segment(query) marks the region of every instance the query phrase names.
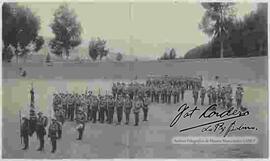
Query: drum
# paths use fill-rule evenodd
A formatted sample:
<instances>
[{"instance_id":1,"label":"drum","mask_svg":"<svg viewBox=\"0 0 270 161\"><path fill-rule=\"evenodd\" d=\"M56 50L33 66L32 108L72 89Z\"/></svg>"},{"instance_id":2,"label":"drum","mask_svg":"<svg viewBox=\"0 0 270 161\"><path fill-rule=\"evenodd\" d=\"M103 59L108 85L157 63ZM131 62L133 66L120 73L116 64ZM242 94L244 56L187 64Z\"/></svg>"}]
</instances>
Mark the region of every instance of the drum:
<instances>
[{"instance_id":1,"label":"drum","mask_svg":"<svg viewBox=\"0 0 270 161\"><path fill-rule=\"evenodd\" d=\"M83 124L79 124L76 126L76 130L79 130L83 128Z\"/></svg>"}]
</instances>

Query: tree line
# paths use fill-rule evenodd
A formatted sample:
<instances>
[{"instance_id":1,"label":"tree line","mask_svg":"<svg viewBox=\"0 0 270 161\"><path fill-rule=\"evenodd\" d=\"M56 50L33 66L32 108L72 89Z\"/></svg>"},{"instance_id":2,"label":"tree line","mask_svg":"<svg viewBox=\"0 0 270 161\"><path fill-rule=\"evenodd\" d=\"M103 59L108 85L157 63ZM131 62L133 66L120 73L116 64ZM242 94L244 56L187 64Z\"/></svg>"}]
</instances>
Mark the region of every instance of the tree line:
<instances>
[{"instance_id":1,"label":"tree line","mask_svg":"<svg viewBox=\"0 0 270 161\"><path fill-rule=\"evenodd\" d=\"M37 52L41 49L45 42L43 37L38 35L40 28L40 21L39 17L34 14L28 7L21 6L16 3L4 3L2 7L3 33L3 53L2 51L4 61L10 61L13 56L20 57L27 54L32 51ZM62 4L55 11L53 16L53 20L50 26L54 34L54 38L49 41L48 45L51 53L63 58L65 56L68 60L70 56L70 50L73 49L81 44L82 38L81 40L82 29L81 25L77 18L77 16L73 9L69 8L68 4ZM109 51L106 47L106 41L100 38L94 38L89 41L88 51L90 56L94 62L99 58L100 60L104 57L108 55ZM123 55L122 57L122 53L117 53L116 60L121 62ZM47 53L46 62L50 62L51 57L49 53Z\"/></svg>"},{"instance_id":2,"label":"tree line","mask_svg":"<svg viewBox=\"0 0 270 161\"><path fill-rule=\"evenodd\" d=\"M40 21L39 17L35 16L29 8L23 7L19 7L17 4L13 3L4 3L2 7L2 28L3 52L2 50L3 55L2 56L3 60L10 60L14 55L17 57L26 55L29 51L30 50L30 46L32 46L32 50L36 51L40 50L44 42L44 41L43 37L38 35L38 32L40 28Z\"/></svg>"},{"instance_id":3,"label":"tree line","mask_svg":"<svg viewBox=\"0 0 270 161\"><path fill-rule=\"evenodd\" d=\"M199 25L199 29L200 29L211 38L210 42L197 47L187 52L184 58L206 58L229 57L242 57L267 55L267 4L263 3L258 3L256 12L254 11L247 15L241 20L236 18L235 13L234 3L216 3L201 3L205 10L205 12ZM40 25L40 18L36 15L27 7L21 6L16 3L3 3L2 10L2 35L3 45L2 52L3 60L10 61L15 55L18 61L18 58L26 55L30 52L37 52L41 49L45 42L43 37L39 35ZM82 41L81 35L83 31L80 23L77 18L75 11L66 4L62 4L54 11L53 20L50 25L54 36L49 42L48 45L50 49L50 52L60 57L65 57L69 60L71 50L80 45ZM109 51L106 46L106 40L99 38L94 38L89 41L88 49L88 53L93 61L100 60L108 55ZM174 47L168 52L166 52L158 59L162 60L177 59ZM116 60L121 61L123 57L122 53L117 53ZM50 56L49 52L45 61L50 62Z\"/></svg>"},{"instance_id":4,"label":"tree line","mask_svg":"<svg viewBox=\"0 0 270 161\"><path fill-rule=\"evenodd\" d=\"M268 51L267 32L267 3L257 3L257 9L253 11L247 15L245 15L243 19L236 19L235 12L234 3L202 3L202 5L206 10L204 15L198 27L206 34L212 38L210 42L207 43L194 48L187 52L184 58L207 58L230 57L241 57L262 56L266 56Z\"/></svg>"}]
</instances>

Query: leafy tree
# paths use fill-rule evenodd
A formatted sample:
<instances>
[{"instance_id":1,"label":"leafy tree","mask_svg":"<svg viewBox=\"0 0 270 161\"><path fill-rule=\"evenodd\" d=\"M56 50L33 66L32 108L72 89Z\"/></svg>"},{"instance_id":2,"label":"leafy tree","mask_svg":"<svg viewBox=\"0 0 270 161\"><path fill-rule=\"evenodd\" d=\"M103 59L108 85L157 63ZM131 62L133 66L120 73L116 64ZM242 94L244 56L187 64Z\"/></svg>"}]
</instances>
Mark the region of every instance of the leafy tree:
<instances>
[{"instance_id":1,"label":"leafy tree","mask_svg":"<svg viewBox=\"0 0 270 161\"><path fill-rule=\"evenodd\" d=\"M107 56L108 52L108 50L106 48L106 41L99 38L95 39L92 39L89 43L89 56L93 59L91 60L96 61L97 57L99 56L99 57L101 61L102 57Z\"/></svg>"},{"instance_id":2,"label":"leafy tree","mask_svg":"<svg viewBox=\"0 0 270 161\"><path fill-rule=\"evenodd\" d=\"M57 39L52 39L49 43L50 49L52 50L49 50L57 56L62 57L62 52L63 48L62 47L62 43L61 42L56 40Z\"/></svg>"},{"instance_id":3,"label":"leafy tree","mask_svg":"<svg viewBox=\"0 0 270 161\"><path fill-rule=\"evenodd\" d=\"M236 19L229 21L228 20L226 24L227 28L227 37L224 41L224 57L245 57L256 56L267 55L268 47L267 34L268 36L267 29L267 5L264 3L257 3L257 10L250 13L245 16L244 19ZM184 58L216 58L220 56L220 54L218 51L220 48L220 43L218 39L212 39L212 41L207 44L202 45L188 51Z\"/></svg>"},{"instance_id":4,"label":"leafy tree","mask_svg":"<svg viewBox=\"0 0 270 161\"><path fill-rule=\"evenodd\" d=\"M35 44L35 49L33 49L37 52L41 49L44 43L45 42L43 37L41 36L37 36L34 42Z\"/></svg>"},{"instance_id":5,"label":"leafy tree","mask_svg":"<svg viewBox=\"0 0 270 161\"><path fill-rule=\"evenodd\" d=\"M165 53L160 57L160 60L165 60L169 59L169 54L167 52L163 52Z\"/></svg>"},{"instance_id":6,"label":"leafy tree","mask_svg":"<svg viewBox=\"0 0 270 161\"><path fill-rule=\"evenodd\" d=\"M18 61L18 56L24 55L28 53L29 51L26 47L33 42L36 38L38 36L38 32L40 28L40 22L39 18L35 15L33 13L29 8L17 5L16 3L4 3L2 7L2 18L3 22L2 31L3 34L2 39L4 44L4 48L8 47L10 45L14 47L15 49L15 54Z\"/></svg>"},{"instance_id":7,"label":"leafy tree","mask_svg":"<svg viewBox=\"0 0 270 161\"><path fill-rule=\"evenodd\" d=\"M225 40L228 28L227 24L229 24L235 16L234 3L229 3L216 2L212 3L201 3L201 4L206 10L201 22L198 27L205 33L209 36L219 40L220 44L220 57L223 57L223 50L224 52L223 46L224 40Z\"/></svg>"},{"instance_id":8,"label":"leafy tree","mask_svg":"<svg viewBox=\"0 0 270 161\"><path fill-rule=\"evenodd\" d=\"M116 59L117 61L121 61L123 57L123 56L120 52L118 53L117 54Z\"/></svg>"},{"instance_id":9,"label":"leafy tree","mask_svg":"<svg viewBox=\"0 0 270 161\"><path fill-rule=\"evenodd\" d=\"M168 52L170 53L164 52L164 53L160 58L160 60L167 60L172 59L176 59L176 52L174 48L173 48Z\"/></svg>"},{"instance_id":10,"label":"leafy tree","mask_svg":"<svg viewBox=\"0 0 270 161\"><path fill-rule=\"evenodd\" d=\"M51 40L50 45L53 50L53 53L62 56L62 52L64 49L67 58L69 58L69 51L80 44L81 42L81 36L82 28L80 23L77 19L77 15L75 14L74 10L69 9L67 4L63 4L55 11L54 15L54 19L50 26L52 30L55 35L55 38Z\"/></svg>"},{"instance_id":11,"label":"leafy tree","mask_svg":"<svg viewBox=\"0 0 270 161\"><path fill-rule=\"evenodd\" d=\"M267 5L263 3L257 5L257 10L251 13L245 17L242 23L238 29L238 34L241 35L241 45L237 46L234 46L234 49L239 50L243 49L242 50L246 52L238 56L246 56L244 55L250 56L254 56L267 55L267 26ZM237 39L236 35L232 35L236 33L232 33L231 35L231 39L233 40Z\"/></svg>"},{"instance_id":12,"label":"leafy tree","mask_svg":"<svg viewBox=\"0 0 270 161\"><path fill-rule=\"evenodd\" d=\"M175 59L176 57L176 52L174 48L173 48L170 50L169 59Z\"/></svg>"}]
</instances>

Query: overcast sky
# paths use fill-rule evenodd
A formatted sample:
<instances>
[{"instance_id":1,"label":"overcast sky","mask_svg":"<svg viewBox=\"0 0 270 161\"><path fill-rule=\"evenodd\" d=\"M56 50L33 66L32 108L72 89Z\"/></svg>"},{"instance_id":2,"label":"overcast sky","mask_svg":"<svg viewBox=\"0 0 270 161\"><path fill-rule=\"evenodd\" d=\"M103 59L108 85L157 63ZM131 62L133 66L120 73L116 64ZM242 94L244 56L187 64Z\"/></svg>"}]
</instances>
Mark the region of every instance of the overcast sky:
<instances>
[{"instance_id":1,"label":"overcast sky","mask_svg":"<svg viewBox=\"0 0 270 161\"><path fill-rule=\"evenodd\" d=\"M100 37L108 41L108 46L111 50L116 52L119 51L129 54L140 56L158 57L163 54L164 50L173 47L177 49L177 55L184 55L189 49L208 42L209 38L199 30L198 25L204 13L204 10L199 3L191 2L176 3L170 2L154 2L156 3L137 2L132 4L120 2L116 3L110 3L106 2L94 3L79 2L75 3L69 3L70 8L74 9L83 28L82 38L86 42L88 41L93 37ZM32 9L36 15L40 17L41 23L40 35L50 38L54 36L49 26L52 21L54 11L58 8L61 3L43 3L23 2L22 4ZM254 4L250 3L240 3L236 5L237 10L237 14L239 18L248 13L256 8ZM86 43L82 45L87 45Z\"/></svg>"}]
</instances>

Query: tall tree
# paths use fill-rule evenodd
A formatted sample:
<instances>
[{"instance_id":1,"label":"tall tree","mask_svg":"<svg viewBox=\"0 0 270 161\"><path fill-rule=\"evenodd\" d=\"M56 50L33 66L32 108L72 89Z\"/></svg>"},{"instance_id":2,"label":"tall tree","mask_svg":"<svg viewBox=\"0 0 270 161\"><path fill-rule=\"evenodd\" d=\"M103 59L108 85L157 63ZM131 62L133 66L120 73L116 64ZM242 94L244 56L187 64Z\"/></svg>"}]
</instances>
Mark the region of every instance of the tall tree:
<instances>
[{"instance_id":1,"label":"tall tree","mask_svg":"<svg viewBox=\"0 0 270 161\"><path fill-rule=\"evenodd\" d=\"M169 59L169 54L165 51L161 57L160 56L160 60L165 60Z\"/></svg>"},{"instance_id":2,"label":"tall tree","mask_svg":"<svg viewBox=\"0 0 270 161\"><path fill-rule=\"evenodd\" d=\"M3 19L2 26L2 32L3 34L2 39L4 43L4 48L8 47L10 45L14 47L15 49L15 54L18 61L18 56L24 55L28 53L28 51L27 46L34 42L38 34L38 32L40 28L40 22L39 17L33 14L33 13L29 8L17 5L17 3L4 3L2 7L2 21Z\"/></svg>"},{"instance_id":3,"label":"tall tree","mask_svg":"<svg viewBox=\"0 0 270 161\"><path fill-rule=\"evenodd\" d=\"M89 55L92 59L93 61L97 61L96 60L98 57L98 55L101 61L102 57L107 56L108 52L108 50L106 48L106 41L99 38L95 39L92 39L89 43Z\"/></svg>"},{"instance_id":4,"label":"tall tree","mask_svg":"<svg viewBox=\"0 0 270 161\"><path fill-rule=\"evenodd\" d=\"M43 37L41 36L37 36L35 40L34 41L35 45L35 49L33 49L37 52L41 49L44 43L45 42Z\"/></svg>"},{"instance_id":5,"label":"tall tree","mask_svg":"<svg viewBox=\"0 0 270 161\"><path fill-rule=\"evenodd\" d=\"M67 58L69 58L69 51L80 44L81 42L81 38L82 28L80 23L77 19L77 15L75 14L74 10L70 9L67 4L62 4L55 12L53 21L50 26L52 30L55 35L55 38L51 40L50 44L52 48L56 47L58 52L56 53L62 52L64 49ZM63 55L61 54L57 54L61 56Z\"/></svg>"},{"instance_id":6,"label":"tall tree","mask_svg":"<svg viewBox=\"0 0 270 161\"><path fill-rule=\"evenodd\" d=\"M119 52L118 54L117 52L116 59L117 61L121 61L123 57L123 55Z\"/></svg>"},{"instance_id":7,"label":"tall tree","mask_svg":"<svg viewBox=\"0 0 270 161\"><path fill-rule=\"evenodd\" d=\"M267 55L268 47L267 34L268 36L267 23L267 3L257 3L257 9L245 15L243 19L235 19L231 21L226 22L227 33L227 37L224 41L224 57L242 57L259 56L263 56ZM219 40L214 38L212 41L207 44L202 45L188 51L184 58L216 58L220 56L220 52L218 51L220 48L220 44Z\"/></svg>"},{"instance_id":8,"label":"tall tree","mask_svg":"<svg viewBox=\"0 0 270 161\"><path fill-rule=\"evenodd\" d=\"M169 55L169 59L175 59L176 57L176 52L174 48L173 47L170 51Z\"/></svg>"},{"instance_id":9,"label":"tall tree","mask_svg":"<svg viewBox=\"0 0 270 161\"><path fill-rule=\"evenodd\" d=\"M176 52L174 48L171 48L169 52L169 53L165 51L164 54L158 59L163 60L176 59Z\"/></svg>"},{"instance_id":10,"label":"tall tree","mask_svg":"<svg viewBox=\"0 0 270 161\"><path fill-rule=\"evenodd\" d=\"M201 4L205 10L206 9L205 13L199 25L199 28L210 37L215 38L213 39L218 39L220 43L220 57L223 57L224 47L224 41L226 38L227 31L228 25L232 20L235 16L234 3L229 3L215 2L213 3L201 3Z\"/></svg>"}]
</instances>

